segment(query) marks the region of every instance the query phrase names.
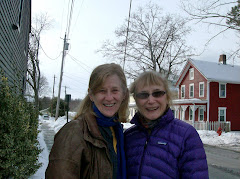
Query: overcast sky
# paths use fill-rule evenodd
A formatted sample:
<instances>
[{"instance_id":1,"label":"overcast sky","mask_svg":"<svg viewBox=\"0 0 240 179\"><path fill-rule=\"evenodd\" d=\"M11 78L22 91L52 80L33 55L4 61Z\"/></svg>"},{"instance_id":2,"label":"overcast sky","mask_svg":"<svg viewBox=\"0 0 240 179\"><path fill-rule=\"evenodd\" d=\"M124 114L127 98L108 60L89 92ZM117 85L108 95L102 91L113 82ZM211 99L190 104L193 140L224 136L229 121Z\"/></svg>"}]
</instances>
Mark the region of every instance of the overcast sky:
<instances>
[{"instance_id":1,"label":"overcast sky","mask_svg":"<svg viewBox=\"0 0 240 179\"><path fill-rule=\"evenodd\" d=\"M65 94L65 85L66 87L66 93L72 95L72 98L82 98L86 95L89 77L92 70L97 66L104 63L110 62L103 58L101 54L96 53L95 51L100 48L105 39L115 40L114 31L124 23L124 19L128 17L129 6L130 0L79 0L74 2L73 11L68 41L70 45L65 59L63 81L62 83L61 98L64 98ZM63 40L67 25L69 6L69 0L32 0L32 16L33 18L40 13L47 13L50 19L52 19L52 27L48 30L42 33L40 42L42 49L39 56L41 72L45 75L48 81L50 89L48 96L52 97L53 80L55 74L56 78L54 96L57 96L60 76L60 71L62 58ZM193 58L200 60L213 61L217 62L220 54L229 52L236 48L236 35L233 33L225 33L212 40L204 52L199 56ZM200 52L204 49L204 45L218 29L214 27L207 28L209 27L199 24L192 24L193 31L191 35L188 36L187 42ZM183 11L179 8L180 4L180 0L156 0L151 1L156 3L163 8L164 13L173 13L183 15ZM140 5L146 4L149 0L132 0L132 13Z\"/></svg>"}]
</instances>

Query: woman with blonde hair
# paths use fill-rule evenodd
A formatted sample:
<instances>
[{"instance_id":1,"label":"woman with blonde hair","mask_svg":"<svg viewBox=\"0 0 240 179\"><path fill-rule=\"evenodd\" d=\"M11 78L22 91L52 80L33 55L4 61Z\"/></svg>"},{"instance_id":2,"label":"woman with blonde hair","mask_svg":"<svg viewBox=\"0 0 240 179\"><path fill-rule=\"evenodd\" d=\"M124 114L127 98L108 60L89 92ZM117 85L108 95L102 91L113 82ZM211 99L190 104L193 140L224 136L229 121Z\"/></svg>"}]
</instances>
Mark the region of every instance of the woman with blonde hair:
<instances>
[{"instance_id":1,"label":"woman with blonde hair","mask_svg":"<svg viewBox=\"0 0 240 179\"><path fill-rule=\"evenodd\" d=\"M74 120L68 123L56 134L53 146L49 156L49 164L45 174L46 178L85 178L97 178L101 179L112 178L126 178L126 168L123 135L123 130L121 122L126 122L128 111L128 103L129 97L126 80L123 70L119 65L111 63L98 66L93 71L90 77L88 93L81 103L79 111Z\"/></svg>"},{"instance_id":2,"label":"woman with blonde hair","mask_svg":"<svg viewBox=\"0 0 240 179\"><path fill-rule=\"evenodd\" d=\"M135 125L125 131L125 146L127 170L127 176L129 179L142 178L148 178L181 179L195 179L199 178L206 179L208 178L208 167L205 153L202 142L197 132L194 127L178 119L174 118L173 112L170 108L171 104L171 92L169 89L167 81L157 72L148 71L141 74L132 84L130 88L130 92L135 99L138 111L130 122Z\"/></svg>"}]
</instances>

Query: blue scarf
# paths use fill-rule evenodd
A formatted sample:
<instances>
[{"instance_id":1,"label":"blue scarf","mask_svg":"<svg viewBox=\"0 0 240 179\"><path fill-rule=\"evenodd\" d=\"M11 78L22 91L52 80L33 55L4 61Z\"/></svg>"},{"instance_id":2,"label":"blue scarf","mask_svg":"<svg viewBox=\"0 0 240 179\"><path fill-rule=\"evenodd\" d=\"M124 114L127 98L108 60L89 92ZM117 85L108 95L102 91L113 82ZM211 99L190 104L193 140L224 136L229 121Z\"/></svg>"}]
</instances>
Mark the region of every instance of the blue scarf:
<instances>
[{"instance_id":1,"label":"blue scarf","mask_svg":"<svg viewBox=\"0 0 240 179\"><path fill-rule=\"evenodd\" d=\"M93 104L93 110L97 116L96 118L97 122L98 125L104 127L114 127L116 135L117 141L117 149L118 167L118 171L117 178L120 179L126 179L126 162L124 148L124 139L123 130L122 126L120 122L115 122L114 120L118 121L116 120L118 119L117 115L114 116L109 118L109 117L104 116L98 109L94 103Z\"/></svg>"}]
</instances>

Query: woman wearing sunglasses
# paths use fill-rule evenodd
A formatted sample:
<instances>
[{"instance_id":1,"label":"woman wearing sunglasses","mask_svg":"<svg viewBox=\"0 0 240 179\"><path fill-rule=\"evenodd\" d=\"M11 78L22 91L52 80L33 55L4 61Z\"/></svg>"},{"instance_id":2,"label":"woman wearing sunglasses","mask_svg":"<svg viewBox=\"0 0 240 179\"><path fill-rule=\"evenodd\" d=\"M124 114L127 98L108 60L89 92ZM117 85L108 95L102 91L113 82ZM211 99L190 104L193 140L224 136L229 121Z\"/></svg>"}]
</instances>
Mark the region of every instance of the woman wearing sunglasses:
<instances>
[{"instance_id":1,"label":"woman wearing sunglasses","mask_svg":"<svg viewBox=\"0 0 240 179\"><path fill-rule=\"evenodd\" d=\"M159 73L150 71L141 74L133 83L130 88L130 92L135 99L138 111L130 122L136 124L125 131L125 149L127 162L127 175L129 179L134 178L162 178L166 179L171 178L176 179L180 178L189 179L201 178L202 179L208 178L208 167L205 153L202 142L195 128L188 124L178 119L174 118L173 112L170 108L171 102L171 93L169 89L167 81L161 77Z\"/></svg>"}]
</instances>

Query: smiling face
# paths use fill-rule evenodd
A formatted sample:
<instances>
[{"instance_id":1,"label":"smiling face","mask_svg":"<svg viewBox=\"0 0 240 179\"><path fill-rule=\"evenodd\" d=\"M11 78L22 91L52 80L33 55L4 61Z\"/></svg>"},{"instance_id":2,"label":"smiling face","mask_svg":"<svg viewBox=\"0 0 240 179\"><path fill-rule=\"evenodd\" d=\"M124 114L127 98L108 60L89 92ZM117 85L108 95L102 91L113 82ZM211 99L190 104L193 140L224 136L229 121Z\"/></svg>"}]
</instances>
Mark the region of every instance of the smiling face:
<instances>
[{"instance_id":1,"label":"smiling face","mask_svg":"<svg viewBox=\"0 0 240 179\"><path fill-rule=\"evenodd\" d=\"M141 99L137 97L135 97L135 100L139 111L146 119L147 120L154 120L162 116L166 109L168 104L167 96L165 93L163 96L159 97L154 97L151 95L149 95L149 97L145 99ZM152 85L146 86L138 85L136 89L136 94L141 93L147 93L151 94L158 91L165 91L165 87L164 89L163 85Z\"/></svg>"},{"instance_id":2,"label":"smiling face","mask_svg":"<svg viewBox=\"0 0 240 179\"><path fill-rule=\"evenodd\" d=\"M103 115L107 117L111 117L115 115L118 111L125 96L121 85L121 82L118 76L116 75L112 75L107 77L101 86L96 92L95 94L89 94L91 101L93 101L98 109Z\"/></svg>"}]
</instances>

